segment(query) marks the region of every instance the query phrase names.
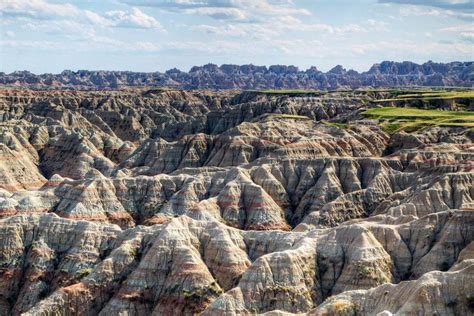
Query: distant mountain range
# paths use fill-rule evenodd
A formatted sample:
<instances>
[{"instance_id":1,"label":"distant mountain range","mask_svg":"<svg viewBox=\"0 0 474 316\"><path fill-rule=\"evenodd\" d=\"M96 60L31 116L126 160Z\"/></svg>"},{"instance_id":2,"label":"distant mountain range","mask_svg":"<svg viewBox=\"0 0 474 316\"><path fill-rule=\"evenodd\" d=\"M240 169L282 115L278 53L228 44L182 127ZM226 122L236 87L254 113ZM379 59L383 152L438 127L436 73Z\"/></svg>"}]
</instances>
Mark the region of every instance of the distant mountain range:
<instances>
[{"instance_id":1,"label":"distant mountain range","mask_svg":"<svg viewBox=\"0 0 474 316\"><path fill-rule=\"evenodd\" d=\"M347 70L339 65L327 72L321 72L315 66L303 71L294 66L274 65L269 67L250 65L234 65L226 64L219 66L212 64L193 67L188 73L174 68L163 73L159 72L95 71L80 70L76 72L67 69L59 74L46 74L36 75L27 71L19 71L8 74L0 72L0 84L33 87L38 87L96 89L113 89L126 86L164 86L187 89L334 89L369 87L444 86L461 86L470 87L474 86L474 61L462 62L436 63L430 61L420 65L412 62L399 62L385 61L379 64L375 64L366 72L359 73L353 70Z\"/></svg>"}]
</instances>

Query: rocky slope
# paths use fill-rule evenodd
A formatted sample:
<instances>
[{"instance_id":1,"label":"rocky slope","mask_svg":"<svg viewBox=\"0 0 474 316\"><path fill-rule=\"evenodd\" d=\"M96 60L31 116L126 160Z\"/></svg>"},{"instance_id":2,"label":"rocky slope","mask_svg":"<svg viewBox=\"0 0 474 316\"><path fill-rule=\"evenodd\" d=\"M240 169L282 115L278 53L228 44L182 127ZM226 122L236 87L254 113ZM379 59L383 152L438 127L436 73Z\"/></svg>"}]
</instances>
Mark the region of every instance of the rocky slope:
<instances>
[{"instance_id":1,"label":"rocky slope","mask_svg":"<svg viewBox=\"0 0 474 316\"><path fill-rule=\"evenodd\" d=\"M374 120L369 120L361 114L364 109L378 105L385 92L350 91L321 94L281 94L229 91L168 91L137 89L103 92L10 90L2 89L0 103L0 315L120 315L236 315L259 314L362 315L417 314L462 315L474 313L474 150L472 129L456 126L432 126L409 132L400 131L389 134Z\"/></svg>"},{"instance_id":2,"label":"rocky slope","mask_svg":"<svg viewBox=\"0 0 474 316\"><path fill-rule=\"evenodd\" d=\"M435 63L430 61L420 65L410 62L397 62L385 61L379 64L374 64L368 71L360 73L353 70L347 70L339 65L324 73L313 67L303 71L294 66L275 65L271 66L237 65L225 65L219 66L212 64L192 67L189 72L184 72L177 69L172 69L165 72L142 73L119 71L79 71L75 72L67 70L59 74L48 74L36 75L25 71L8 74L0 73L0 84L9 85L31 86L70 87L113 89L123 86L168 86L189 89L336 89L340 88L414 86L462 86L471 87L474 83L474 62Z\"/></svg>"}]
</instances>

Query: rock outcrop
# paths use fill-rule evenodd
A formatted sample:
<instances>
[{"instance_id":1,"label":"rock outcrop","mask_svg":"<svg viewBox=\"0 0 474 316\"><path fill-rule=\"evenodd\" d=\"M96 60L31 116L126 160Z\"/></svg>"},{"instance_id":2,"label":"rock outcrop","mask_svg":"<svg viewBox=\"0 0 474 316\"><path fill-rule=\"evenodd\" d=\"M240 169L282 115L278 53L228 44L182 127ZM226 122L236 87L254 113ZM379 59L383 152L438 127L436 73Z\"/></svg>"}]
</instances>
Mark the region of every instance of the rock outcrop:
<instances>
[{"instance_id":1,"label":"rock outcrop","mask_svg":"<svg viewBox=\"0 0 474 316\"><path fill-rule=\"evenodd\" d=\"M412 62L398 62L384 61L379 64L374 64L368 71L360 73L353 70L347 70L339 65L325 73L313 67L303 71L294 66L274 65L269 67L250 65L223 65L219 66L212 64L192 67L189 72L184 72L177 69L172 69L162 73L158 72L144 73L121 71L90 71L80 70L76 72L66 70L59 74L48 74L36 75L26 71L18 71L10 74L0 73L0 84L7 85L53 87L72 87L108 89L114 89L125 86L164 86L188 89L328 89L370 87L445 86L464 86L469 87L473 84L474 62L435 63L430 61L420 65Z\"/></svg>"}]
</instances>

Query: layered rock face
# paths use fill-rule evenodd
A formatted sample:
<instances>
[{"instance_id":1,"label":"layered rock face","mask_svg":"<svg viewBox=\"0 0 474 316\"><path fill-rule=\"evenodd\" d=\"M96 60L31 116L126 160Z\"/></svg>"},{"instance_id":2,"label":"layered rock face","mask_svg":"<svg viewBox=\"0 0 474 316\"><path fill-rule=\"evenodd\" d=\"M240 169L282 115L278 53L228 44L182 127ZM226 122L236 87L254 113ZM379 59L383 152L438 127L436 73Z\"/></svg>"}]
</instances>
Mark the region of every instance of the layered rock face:
<instances>
[{"instance_id":1,"label":"layered rock face","mask_svg":"<svg viewBox=\"0 0 474 316\"><path fill-rule=\"evenodd\" d=\"M36 75L26 71L8 74L0 73L0 84L21 86L65 87L111 89L127 86L164 86L188 89L328 89L370 87L391 87L436 86L462 86L471 87L474 83L474 62L435 63L430 61L420 65L412 62L400 62L384 61L378 64L374 64L368 71L360 73L353 70L347 70L339 65L326 72L319 71L315 66L305 70L299 70L296 66L274 65L269 67L250 65L223 65L219 66L212 64L192 67L189 72L172 69L165 72L142 73L122 71L88 71L82 70L75 72L66 70L59 74L48 74Z\"/></svg>"},{"instance_id":2,"label":"layered rock face","mask_svg":"<svg viewBox=\"0 0 474 316\"><path fill-rule=\"evenodd\" d=\"M314 315L364 315L415 314L464 315L474 313L474 150L472 129L436 126L409 132L385 133L374 120L363 119L361 111L376 104L377 93L360 91L297 95L240 92L133 90L102 92L3 90L0 110L0 315L193 315L305 314Z\"/></svg>"}]
</instances>

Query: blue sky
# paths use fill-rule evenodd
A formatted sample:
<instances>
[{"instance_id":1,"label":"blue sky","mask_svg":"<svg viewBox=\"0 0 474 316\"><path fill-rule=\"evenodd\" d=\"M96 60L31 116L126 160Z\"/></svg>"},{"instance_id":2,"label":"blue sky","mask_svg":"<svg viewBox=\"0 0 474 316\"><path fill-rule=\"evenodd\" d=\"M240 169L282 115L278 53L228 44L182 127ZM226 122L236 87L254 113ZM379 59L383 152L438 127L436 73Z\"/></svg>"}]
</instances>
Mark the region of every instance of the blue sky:
<instances>
[{"instance_id":1,"label":"blue sky","mask_svg":"<svg viewBox=\"0 0 474 316\"><path fill-rule=\"evenodd\" d=\"M386 60L423 62L429 60L440 62L474 60L474 0L363 0L357 1L339 0L107 0L0 0L0 71L28 70L37 73L51 72L56 73L66 69L154 71L162 71L175 67L187 71L191 66L209 63L256 64L260 65L291 64L304 69L314 65L325 72L338 64L361 71L366 70L374 63Z\"/></svg>"}]
</instances>

